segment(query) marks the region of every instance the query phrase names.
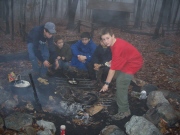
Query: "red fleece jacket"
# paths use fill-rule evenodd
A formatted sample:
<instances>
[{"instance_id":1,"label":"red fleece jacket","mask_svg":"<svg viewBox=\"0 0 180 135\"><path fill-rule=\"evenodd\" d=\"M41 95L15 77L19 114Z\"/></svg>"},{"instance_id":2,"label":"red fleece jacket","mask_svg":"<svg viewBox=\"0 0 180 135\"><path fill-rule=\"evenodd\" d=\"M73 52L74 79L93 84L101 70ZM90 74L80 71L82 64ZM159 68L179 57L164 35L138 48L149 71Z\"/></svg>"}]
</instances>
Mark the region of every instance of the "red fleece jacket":
<instances>
[{"instance_id":1,"label":"red fleece jacket","mask_svg":"<svg viewBox=\"0 0 180 135\"><path fill-rule=\"evenodd\" d=\"M113 70L120 70L122 72L129 74L134 74L141 68L143 64L143 60L142 56L138 50L132 45L126 41L119 38L116 38L116 41L113 46L111 46L112 55L111 68Z\"/></svg>"}]
</instances>

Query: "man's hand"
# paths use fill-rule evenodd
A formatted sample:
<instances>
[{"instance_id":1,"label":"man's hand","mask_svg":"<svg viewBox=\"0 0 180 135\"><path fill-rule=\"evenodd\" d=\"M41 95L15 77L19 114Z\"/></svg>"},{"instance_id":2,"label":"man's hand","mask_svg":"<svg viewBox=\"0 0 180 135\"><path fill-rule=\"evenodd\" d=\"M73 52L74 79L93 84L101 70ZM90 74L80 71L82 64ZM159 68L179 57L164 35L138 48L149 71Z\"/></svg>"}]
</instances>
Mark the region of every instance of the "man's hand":
<instances>
[{"instance_id":1,"label":"man's hand","mask_svg":"<svg viewBox=\"0 0 180 135\"><path fill-rule=\"evenodd\" d=\"M104 84L101 90L100 91L100 92L104 92L108 90L108 85Z\"/></svg>"},{"instance_id":2,"label":"man's hand","mask_svg":"<svg viewBox=\"0 0 180 135\"><path fill-rule=\"evenodd\" d=\"M51 65L46 59L43 63L44 66L48 68L52 66Z\"/></svg>"},{"instance_id":3,"label":"man's hand","mask_svg":"<svg viewBox=\"0 0 180 135\"><path fill-rule=\"evenodd\" d=\"M86 56L80 55L76 56L79 58L77 59L83 63L85 63L86 59L87 59Z\"/></svg>"},{"instance_id":4,"label":"man's hand","mask_svg":"<svg viewBox=\"0 0 180 135\"><path fill-rule=\"evenodd\" d=\"M101 66L101 64L99 64L95 63L94 66L94 70L97 70L98 71Z\"/></svg>"}]
</instances>

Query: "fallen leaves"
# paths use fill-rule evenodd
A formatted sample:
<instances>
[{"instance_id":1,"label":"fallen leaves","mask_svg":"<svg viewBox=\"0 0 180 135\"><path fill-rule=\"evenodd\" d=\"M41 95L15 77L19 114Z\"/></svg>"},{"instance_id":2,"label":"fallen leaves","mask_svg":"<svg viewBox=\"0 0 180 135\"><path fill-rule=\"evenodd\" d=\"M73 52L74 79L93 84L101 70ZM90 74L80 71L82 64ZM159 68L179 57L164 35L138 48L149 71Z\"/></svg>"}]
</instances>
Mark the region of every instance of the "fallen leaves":
<instances>
[{"instance_id":1,"label":"fallen leaves","mask_svg":"<svg viewBox=\"0 0 180 135\"><path fill-rule=\"evenodd\" d=\"M119 37L133 44L141 53L144 59L144 64L142 68L135 76L135 77L140 79L148 83L155 85L160 89L164 89L172 91L180 91L180 72L179 68L180 64L180 53L179 55L180 50L179 43L180 45L180 40L178 36L174 34L165 35L165 37L161 37L155 40L153 40L151 36L142 35L127 33L120 31L120 29L116 28L112 28L114 32L116 37ZM1 44L0 47L0 54L5 54L25 51L27 50L26 43L22 41L22 39L18 33L15 37L13 42L10 37L10 35L6 35L2 33L0 33ZM26 61L14 61L6 63L1 63L0 66L1 72L0 79L3 80L2 83L4 83L4 80L9 72L13 71L17 73L19 73L23 70L27 69L31 69L31 65L30 62ZM57 25L57 34L63 35L65 40L65 41L69 41L78 40L79 38L80 33L77 33L77 31L73 31L67 30L65 25ZM164 54L157 51L160 48L164 48L171 49L176 54L169 56L168 56ZM94 36L93 41L94 39L95 43L99 44L99 39L98 30L94 30ZM163 46L162 43L167 40L171 41L172 45L170 46ZM82 27L80 32L89 31L89 29ZM149 28L145 31L147 32L151 32L151 34L154 30L153 28ZM29 28L32 27L32 24L29 24L27 29L31 29Z\"/></svg>"}]
</instances>

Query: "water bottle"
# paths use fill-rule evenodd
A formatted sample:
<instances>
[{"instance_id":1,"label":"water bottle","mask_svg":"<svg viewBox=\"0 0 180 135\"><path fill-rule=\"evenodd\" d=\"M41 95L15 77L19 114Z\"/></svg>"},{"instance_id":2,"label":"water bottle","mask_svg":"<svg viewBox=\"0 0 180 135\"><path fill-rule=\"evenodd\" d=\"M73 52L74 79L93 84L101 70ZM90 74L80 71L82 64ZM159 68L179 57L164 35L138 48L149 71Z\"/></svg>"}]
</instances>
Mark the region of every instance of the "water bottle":
<instances>
[{"instance_id":1,"label":"water bottle","mask_svg":"<svg viewBox=\"0 0 180 135\"><path fill-rule=\"evenodd\" d=\"M60 131L60 135L65 135L65 131L66 127L65 125L61 125L60 127L61 133Z\"/></svg>"}]
</instances>

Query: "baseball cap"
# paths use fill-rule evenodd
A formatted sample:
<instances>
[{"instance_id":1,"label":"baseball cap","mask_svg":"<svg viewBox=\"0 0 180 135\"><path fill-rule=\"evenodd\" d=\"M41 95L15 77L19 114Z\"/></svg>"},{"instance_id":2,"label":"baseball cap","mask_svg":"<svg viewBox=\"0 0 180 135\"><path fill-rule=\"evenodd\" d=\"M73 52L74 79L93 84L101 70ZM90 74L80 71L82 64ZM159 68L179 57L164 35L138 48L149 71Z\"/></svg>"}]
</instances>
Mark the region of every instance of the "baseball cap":
<instances>
[{"instance_id":1,"label":"baseball cap","mask_svg":"<svg viewBox=\"0 0 180 135\"><path fill-rule=\"evenodd\" d=\"M49 31L49 33L53 34L56 33L55 26L55 24L51 22L47 22L44 27L45 28Z\"/></svg>"}]
</instances>

